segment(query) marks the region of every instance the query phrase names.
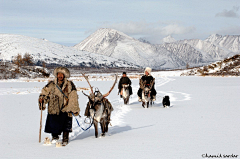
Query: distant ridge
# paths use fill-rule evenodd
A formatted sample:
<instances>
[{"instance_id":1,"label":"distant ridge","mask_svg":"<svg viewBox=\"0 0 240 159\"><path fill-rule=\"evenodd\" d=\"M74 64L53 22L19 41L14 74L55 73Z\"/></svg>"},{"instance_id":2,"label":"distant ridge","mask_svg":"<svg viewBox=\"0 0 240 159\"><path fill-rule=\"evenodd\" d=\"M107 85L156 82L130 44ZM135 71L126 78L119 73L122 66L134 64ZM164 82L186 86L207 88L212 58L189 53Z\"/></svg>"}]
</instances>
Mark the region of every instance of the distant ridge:
<instances>
[{"instance_id":1,"label":"distant ridge","mask_svg":"<svg viewBox=\"0 0 240 159\"><path fill-rule=\"evenodd\" d=\"M195 39L177 40L170 36L168 36L163 39L164 43L160 44L152 44L143 39L138 40L131 37L122 32L109 28L103 28L99 29L84 40L73 47L68 47L51 42L45 39L39 39L20 35L6 34L0 34L0 60L7 60L11 61L18 53L23 54L28 53L33 56L34 62L37 64L41 64L43 60L47 65L58 66L56 65L69 66L103 68L134 68L151 67L154 69L185 69L187 66L194 67L207 65L216 61L222 60L240 53L240 35L226 35L224 36L216 34L211 35L204 40Z\"/></svg>"},{"instance_id":2,"label":"distant ridge","mask_svg":"<svg viewBox=\"0 0 240 159\"><path fill-rule=\"evenodd\" d=\"M141 40L137 40L119 31L112 29L107 28L103 28L98 30L92 34L84 40L78 44L73 47L78 50L82 50L108 56L111 57L128 61L143 67L149 66L158 69L171 69L184 68L188 65L193 66L200 66L205 65L218 60L221 60L230 56L240 53L240 46L239 35L229 35L223 36L215 34L211 35L205 40L194 39L182 40L176 41L172 36L168 36L163 39L163 44L154 45Z\"/></svg>"},{"instance_id":3,"label":"distant ridge","mask_svg":"<svg viewBox=\"0 0 240 159\"><path fill-rule=\"evenodd\" d=\"M85 51L79 51L72 47L67 47L62 45L47 41L46 39L41 39L29 37L21 35L5 34L0 34L0 60L6 60L10 61L18 54L24 55L22 54L29 53L33 58L35 64L41 64L43 60L47 65L58 66L58 65L67 66L90 67L99 68L103 67L107 68L111 67L132 68L139 68L139 66L130 62L124 61L119 59L115 59L110 57L92 53Z\"/></svg>"}]
</instances>

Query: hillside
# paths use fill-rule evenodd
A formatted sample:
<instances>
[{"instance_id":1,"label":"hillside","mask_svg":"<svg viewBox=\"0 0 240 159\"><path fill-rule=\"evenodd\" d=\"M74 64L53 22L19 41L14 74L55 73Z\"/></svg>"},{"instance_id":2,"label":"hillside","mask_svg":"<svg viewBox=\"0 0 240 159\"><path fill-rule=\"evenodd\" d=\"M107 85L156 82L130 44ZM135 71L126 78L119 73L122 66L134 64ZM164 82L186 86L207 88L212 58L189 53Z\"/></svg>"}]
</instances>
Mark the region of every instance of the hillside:
<instances>
[{"instance_id":1,"label":"hillside","mask_svg":"<svg viewBox=\"0 0 240 159\"><path fill-rule=\"evenodd\" d=\"M68 47L47 41L46 39L40 39L19 35L4 34L0 34L0 60L6 60L10 61L18 54L24 55L22 54L28 53L32 56L35 64L41 64L43 60L48 66L54 66L58 65L67 66L74 66L99 68L103 67L107 68L111 67L130 68L140 68L136 64L113 58L97 54L91 53L84 51L78 51L72 47Z\"/></svg>"},{"instance_id":2,"label":"hillside","mask_svg":"<svg viewBox=\"0 0 240 159\"><path fill-rule=\"evenodd\" d=\"M227 58L221 61L218 61L203 67L191 69L188 71L182 74L182 76L189 76L193 75L204 76L240 76L240 54L236 55L235 55L229 58Z\"/></svg>"},{"instance_id":3,"label":"hillside","mask_svg":"<svg viewBox=\"0 0 240 159\"><path fill-rule=\"evenodd\" d=\"M49 77L50 75L50 71L48 69L38 66L25 66L19 67L16 65L10 62L4 62L0 61L0 79L18 79L22 77L29 78L42 78Z\"/></svg>"}]
</instances>

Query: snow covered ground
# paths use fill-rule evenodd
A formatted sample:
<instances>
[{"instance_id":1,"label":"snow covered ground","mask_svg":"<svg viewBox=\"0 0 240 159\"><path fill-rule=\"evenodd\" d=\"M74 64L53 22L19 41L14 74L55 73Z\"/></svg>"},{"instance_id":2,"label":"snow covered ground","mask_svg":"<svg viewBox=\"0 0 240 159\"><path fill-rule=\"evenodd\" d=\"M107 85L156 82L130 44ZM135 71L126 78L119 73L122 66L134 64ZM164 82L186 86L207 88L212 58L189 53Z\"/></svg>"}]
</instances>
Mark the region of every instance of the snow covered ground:
<instances>
[{"instance_id":1,"label":"snow covered ground","mask_svg":"<svg viewBox=\"0 0 240 159\"><path fill-rule=\"evenodd\" d=\"M123 102L117 94L117 86L108 97L114 108L112 115L112 120L108 135L102 138L95 138L93 127L89 131L83 132L77 125L73 118L73 131L70 135L70 143L66 147L56 148L54 145L46 146L38 142L40 119L40 113L37 102L41 88L46 85L47 81L43 82L18 80L4 81L0 81L0 121L1 129L0 134L1 138L0 147L1 151L0 158L84 158L150 158L173 159L190 159L207 158L206 155L239 155L234 158L240 158L240 147L239 143L240 133L240 128L239 124L240 118L240 100L239 95L240 85L238 77L181 77L177 76L179 72L167 74L167 72L162 73L152 73L156 80L157 100L153 106L145 110L137 100L138 80L134 79L132 85L134 94L130 99L130 105L123 105ZM99 88L102 93L106 93L112 85L113 81L100 81L90 81L92 85ZM82 126L89 126L83 123L83 115L87 101L87 98L79 91L79 100L82 118L78 118ZM163 108L161 102L163 95L170 95L171 108ZM45 137L50 137L49 134L44 133L44 129L47 112L44 110L43 117L42 142ZM87 81L74 81L77 87L88 87Z\"/></svg>"}]
</instances>

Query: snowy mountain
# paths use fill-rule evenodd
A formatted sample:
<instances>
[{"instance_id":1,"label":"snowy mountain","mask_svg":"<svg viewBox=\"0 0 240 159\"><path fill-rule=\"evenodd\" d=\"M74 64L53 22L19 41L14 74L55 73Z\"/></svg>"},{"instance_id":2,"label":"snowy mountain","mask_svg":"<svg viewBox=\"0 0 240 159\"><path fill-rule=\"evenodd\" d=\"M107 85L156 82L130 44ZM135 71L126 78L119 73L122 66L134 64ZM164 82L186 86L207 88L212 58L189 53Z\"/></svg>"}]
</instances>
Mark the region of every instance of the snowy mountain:
<instances>
[{"instance_id":1,"label":"snowy mountain","mask_svg":"<svg viewBox=\"0 0 240 159\"><path fill-rule=\"evenodd\" d=\"M190 45L185 43L186 44L174 43L165 43L161 45L158 45L159 48L164 48L170 52L171 52L171 55L174 60L178 65L179 66L184 66L188 63L192 63L197 64L205 62L203 61L201 52L200 52L194 48Z\"/></svg>"},{"instance_id":2,"label":"snowy mountain","mask_svg":"<svg viewBox=\"0 0 240 159\"><path fill-rule=\"evenodd\" d=\"M183 44L188 44L197 49L202 53L204 62L205 61L211 61L223 60L223 59L234 55L240 53L240 36L238 35L232 35L222 36L215 34L214 34L210 36L205 40L200 40L196 39L184 40L178 41L178 43Z\"/></svg>"},{"instance_id":3,"label":"snowy mountain","mask_svg":"<svg viewBox=\"0 0 240 159\"><path fill-rule=\"evenodd\" d=\"M204 41L207 42L208 42L221 48L224 48L235 53L238 52L240 52L240 35L229 35L223 36L216 34L214 34L210 36Z\"/></svg>"},{"instance_id":4,"label":"snowy mountain","mask_svg":"<svg viewBox=\"0 0 240 159\"><path fill-rule=\"evenodd\" d=\"M164 38L163 37L163 42L166 43L171 43L177 41L170 35L168 36Z\"/></svg>"},{"instance_id":5,"label":"snowy mountain","mask_svg":"<svg viewBox=\"0 0 240 159\"><path fill-rule=\"evenodd\" d=\"M158 49L153 45L147 43L141 42L123 33L116 30L112 29L103 28L98 30L80 43L74 46L76 49L100 54L115 58L124 60L143 66L143 67L148 66L158 69L162 67L172 68L176 67L174 61L170 57L171 53L166 50L162 48Z\"/></svg>"},{"instance_id":6,"label":"snowy mountain","mask_svg":"<svg viewBox=\"0 0 240 159\"><path fill-rule=\"evenodd\" d=\"M143 38L139 38L138 41L145 43L152 44L150 42Z\"/></svg>"},{"instance_id":7,"label":"snowy mountain","mask_svg":"<svg viewBox=\"0 0 240 159\"><path fill-rule=\"evenodd\" d=\"M35 63L40 63L43 61L49 65L59 65L72 66L93 67L130 67L137 68L140 67L132 63L117 59L97 54L91 53L84 51L79 51L72 47L68 47L47 41L46 39L40 39L19 35L4 34L0 34L0 59L5 61L6 60L10 61L18 54L24 55L22 54L28 53L32 56Z\"/></svg>"},{"instance_id":8,"label":"snowy mountain","mask_svg":"<svg viewBox=\"0 0 240 159\"><path fill-rule=\"evenodd\" d=\"M121 67L126 68L136 68L149 66L155 69L169 69L186 68L187 65L194 67L206 65L240 53L240 35L230 35L224 36L213 34L204 40L194 39L183 40L177 41L170 36L163 39L164 43L156 45L148 43L147 41L142 39L138 40L116 30L104 28L96 31L80 43L72 47L68 47L51 42L45 39L39 39L20 35L0 34L0 60L12 60L12 58L18 54L23 54L28 53L33 56L35 63L41 64L43 60L48 65L58 65L73 66L92 67L97 68L101 67L112 68L117 68Z\"/></svg>"},{"instance_id":9,"label":"snowy mountain","mask_svg":"<svg viewBox=\"0 0 240 159\"><path fill-rule=\"evenodd\" d=\"M191 66L200 66L205 65L218 60L221 60L230 56L240 53L239 44L239 36L211 36L205 40L194 39L177 41L173 38L170 35L162 40L166 43L155 45L151 44L140 41L133 38L123 33L113 29L103 28L98 30L80 43L73 47L79 50L86 51L104 55L111 57L128 61L144 67L149 66L156 69L169 69L184 68L187 64Z\"/></svg>"}]
</instances>

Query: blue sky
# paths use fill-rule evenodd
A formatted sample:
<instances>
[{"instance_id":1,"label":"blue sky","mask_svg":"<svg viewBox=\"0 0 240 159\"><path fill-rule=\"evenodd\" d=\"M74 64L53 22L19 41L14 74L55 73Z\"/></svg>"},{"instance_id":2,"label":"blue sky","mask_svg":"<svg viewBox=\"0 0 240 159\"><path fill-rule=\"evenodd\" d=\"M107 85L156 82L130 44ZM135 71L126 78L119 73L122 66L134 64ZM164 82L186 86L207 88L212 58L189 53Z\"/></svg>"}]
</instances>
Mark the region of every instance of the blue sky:
<instances>
[{"instance_id":1,"label":"blue sky","mask_svg":"<svg viewBox=\"0 0 240 159\"><path fill-rule=\"evenodd\" d=\"M112 28L124 32L124 33L137 39L141 37L153 43L160 43L161 39L169 35L178 40L183 39L205 39L210 35L215 33L223 35L240 35L240 0L151 0L88 0L84 1L78 0L0 0L0 33L17 34L40 38L44 38L50 41L69 46L72 46L82 41L99 28Z\"/></svg>"}]
</instances>

